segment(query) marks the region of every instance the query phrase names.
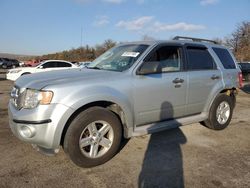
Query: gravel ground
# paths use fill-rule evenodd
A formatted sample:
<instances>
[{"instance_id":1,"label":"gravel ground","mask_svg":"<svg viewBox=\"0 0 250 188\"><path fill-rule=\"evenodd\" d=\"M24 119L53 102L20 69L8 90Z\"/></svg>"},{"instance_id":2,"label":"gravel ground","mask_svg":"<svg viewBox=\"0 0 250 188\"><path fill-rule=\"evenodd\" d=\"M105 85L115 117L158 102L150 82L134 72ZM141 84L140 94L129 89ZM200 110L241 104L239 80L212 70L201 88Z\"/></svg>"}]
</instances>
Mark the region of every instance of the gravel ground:
<instances>
[{"instance_id":1,"label":"gravel ground","mask_svg":"<svg viewBox=\"0 0 250 188\"><path fill-rule=\"evenodd\" d=\"M208 187L223 187L227 188L234 187L250 187L250 94L248 94L250 88L247 84L237 97L237 102L232 121L229 127L222 131L216 131L210 130L198 124L194 124L163 132L145 136L137 137L130 139L116 156L110 161L103 165L89 169L82 169L71 163L62 150L55 157L48 157L40 154L33 150L32 146L18 140L11 132L8 123L7 105L9 97L9 92L14 83L4 79L4 74L0 74L0 183L0 187L103 187L130 187L189 187L193 188Z\"/></svg>"}]
</instances>

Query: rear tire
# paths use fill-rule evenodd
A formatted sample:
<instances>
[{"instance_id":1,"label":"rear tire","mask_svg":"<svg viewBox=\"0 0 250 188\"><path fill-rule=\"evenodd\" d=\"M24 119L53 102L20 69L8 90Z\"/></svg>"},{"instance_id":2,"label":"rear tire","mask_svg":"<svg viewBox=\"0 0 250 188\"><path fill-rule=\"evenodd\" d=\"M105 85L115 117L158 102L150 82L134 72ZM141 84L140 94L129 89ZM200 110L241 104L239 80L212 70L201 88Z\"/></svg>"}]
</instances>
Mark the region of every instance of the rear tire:
<instances>
[{"instance_id":1,"label":"rear tire","mask_svg":"<svg viewBox=\"0 0 250 188\"><path fill-rule=\"evenodd\" d=\"M214 100L209 112L209 116L208 119L201 123L203 124L207 127L214 130L222 130L226 128L229 124L231 120L233 112L234 106L233 101L231 97L225 94L219 94Z\"/></svg>"},{"instance_id":2,"label":"rear tire","mask_svg":"<svg viewBox=\"0 0 250 188\"><path fill-rule=\"evenodd\" d=\"M77 115L73 120L69 126L64 138L63 147L65 152L69 157L77 166L84 167L93 167L104 163L111 159L118 151L120 147L122 135L122 127L120 121L116 115L112 112L107 109L100 107L92 107Z\"/></svg>"}]
</instances>

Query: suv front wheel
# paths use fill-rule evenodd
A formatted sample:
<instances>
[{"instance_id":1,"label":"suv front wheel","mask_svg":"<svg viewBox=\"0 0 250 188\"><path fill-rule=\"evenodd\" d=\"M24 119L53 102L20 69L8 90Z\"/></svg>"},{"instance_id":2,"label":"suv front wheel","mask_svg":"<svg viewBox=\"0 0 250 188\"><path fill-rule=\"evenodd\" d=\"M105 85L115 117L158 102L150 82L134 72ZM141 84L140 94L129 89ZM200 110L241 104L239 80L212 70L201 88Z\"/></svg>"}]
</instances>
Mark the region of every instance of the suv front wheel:
<instances>
[{"instance_id":1,"label":"suv front wheel","mask_svg":"<svg viewBox=\"0 0 250 188\"><path fill-rule=\"evenodd\" d=\"M225 94L219 94L215 99L210 109L209 115L208 119L203 122L203 124L209 128L216 130L221 130L226 128L230 122L232 117L233 109L234 105L233 102L232 97L229 96Z\"/></svg>"},{"instance_id":2,"label":"suv front wheel","mask_svg":"<svg viewBox=\"0 0 250 188\"><path fill-rule=\"evenodd\" d=\"M93 107L84 111L77 115L71 123L66 133L64 140L63 147L65 152L75 164L81 167L91 167L99 165L104 163L112 158L118 151L120 146L122 134L121 123L117 116L112 112L107 109L100 107Z\"/></svg>"}]
</instances>

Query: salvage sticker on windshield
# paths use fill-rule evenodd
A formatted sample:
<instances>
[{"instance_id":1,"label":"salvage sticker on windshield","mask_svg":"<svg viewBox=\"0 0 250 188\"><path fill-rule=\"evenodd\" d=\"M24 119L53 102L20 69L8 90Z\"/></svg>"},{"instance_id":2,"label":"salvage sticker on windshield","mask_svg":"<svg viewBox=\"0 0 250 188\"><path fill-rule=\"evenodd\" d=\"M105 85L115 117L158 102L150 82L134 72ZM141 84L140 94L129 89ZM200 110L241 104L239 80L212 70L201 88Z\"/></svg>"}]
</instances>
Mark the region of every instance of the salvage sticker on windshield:
<instances>
[{"instance_id":1,"label":"salvage sticker on windshield","mask_svg":"<svg viewBox=\"0 0 250 188\"><path fill-rule=\"evenodd\" d=\"M127 57L136 57L141 53L137 52L124 52L122 55L122 56Z\"/></svg>"}]
</instances>

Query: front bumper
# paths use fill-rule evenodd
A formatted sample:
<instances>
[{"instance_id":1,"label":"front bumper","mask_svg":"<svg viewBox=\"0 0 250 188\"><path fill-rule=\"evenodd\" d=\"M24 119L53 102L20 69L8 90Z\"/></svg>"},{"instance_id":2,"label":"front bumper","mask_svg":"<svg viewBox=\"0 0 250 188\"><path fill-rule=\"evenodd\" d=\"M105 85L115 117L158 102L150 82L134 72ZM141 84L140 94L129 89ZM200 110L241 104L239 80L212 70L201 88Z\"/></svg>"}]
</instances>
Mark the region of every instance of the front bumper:
<instances>
[{"instance_id":1,"label":"front bumper","mask_svg":"<svg viewBox=\"0 0 250 188\"><path fill-rule=\"evenodd\" d=\"M6 75L6 79L9 80L13 81L17 80L20 76L20 74L16 73L7 73Z\"/></svg>"},{"instance_id":2,"label":"front bumper","mask_svg":"<svg viewBox=\"0 0 250 188\"><path fill-rule=\"evenodd\" d=\"M46 150L56 150L60 147L61 135L65 124L70 116L74 112L71 108L64 106L66 105L59 104L41 105L36 108L32 109L25 109L17 110L10 101L8 108L9 118L9 124L13 134L21 140L32 144L38 146L35 148L42 148Z\"/></svg>"}]
</instances>

